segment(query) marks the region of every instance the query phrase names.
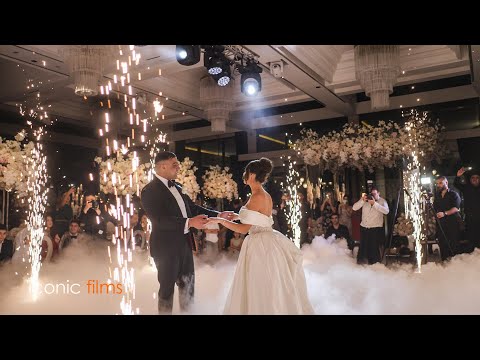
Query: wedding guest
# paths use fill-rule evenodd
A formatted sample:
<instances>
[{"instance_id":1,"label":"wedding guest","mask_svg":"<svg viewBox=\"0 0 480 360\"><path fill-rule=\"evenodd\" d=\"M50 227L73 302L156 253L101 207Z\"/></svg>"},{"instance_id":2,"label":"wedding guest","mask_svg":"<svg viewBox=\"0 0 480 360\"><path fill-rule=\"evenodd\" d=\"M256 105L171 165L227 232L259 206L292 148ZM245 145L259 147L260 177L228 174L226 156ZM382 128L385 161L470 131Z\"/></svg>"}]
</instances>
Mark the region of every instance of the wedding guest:
<instances>
[{"instance_id":1,"label":"wedding guest","mask_svg":"<svg viewBox=\"0 0 480 360\"><path fill-rule=\"evenodd\" d=\"M323 202L320 208L321 214L323 218L323 227L326 229L330 226L331 222L330 218L332 213L337 212L337 210L334 204L334 200L333 193L331 192L327 192Z\"/></svg>"},{"instance_id":2,"label":"wedding guest","mask_svg":"<svg viewBox=\"0 0 480 360\"><path fill-rule=\"evenodd\" d=\"M231 239L230 244L228 249L230 254L234 256L238 256L242 246L244 238L244 235L241 234L237 232L233 232L233 238Z\"/></svg>"},{"instance_id":3,"label":"wedding guest","mask_svg":"<svg viewBox=\"0 0 480 360\"><path fill-rule=\"evenodd\" d=\"M58 228L61 235L68 231L70 221L73 219L73 211L70 205L71 195L73 195L75 191L75 187L71 187L69 190L63 193L57 198L55 210L53 213L53 216L55 224Z\"/></svg>"},{"instance_id":4,"label":"wedding guest","mask_svg":"<svg viewBox=\"0 0 480 360\"><path fill-rule=\"evenodd\" d=\"M89 239L85 234L80 227L80 223L77 219L72 219L69 225L69 231L64 234L61 238L60 245L60 249L64 250L63 249L67 247L72 243L76 243L80 244L87 243Z\"/></svg>"},{"instance_id":5,"label":"wedding guest","mask_svg":"<svg viewBox=\"0 0 480 360\"><path fill-rule=\"evenodd\" d=\"M467 170L463 167L457 171L457 176L455 179L454 185L462 192L464 200L464 209L465 217L466 235L472 247L480 248L480 170L475 169L470 172L470 178L468 184L464 177Z\"/></svg>"},{"instance_id":6,"label":"wedding guest","mask_svg":"<svg viewBox=\"0 0 480 360\"><path fill-rule=\"evenodd\" d=\"M52 215L47 215L45 218L45 223L44 234L50 236L50 231L54 224L54 221Z\"/></svg>"},{"instance_id":7,"label":"wedding guest","mask_svg":"<svg viewBox=\"0 0 480 360\"><path fill-rule=\"evenodd\" d=\"M206 248L205 261L208 263L213 263L216 259L219 254L218 240L219 242L218 234L220 230L219 224L215 223L208 223L204 226L203 230L205 233Z\"/></svg>"},{"instance_id":8,"label":"wedding guest","mask_svg":"<svg viewBox=\"0 0 480 360\"><path fill-rule=\"evenodd\" d=\"M331 225L327 230L325 235L325 239L335 234L335 238L338 239L342 238L346 240L347 242L348 247L351 251L353 249L353 245L348 228L344 225L340 224L339 220L339 216L336 212L331 215Z\"/></svg>"},{"instance_id":9,"label":"wedding guest","mask_svg":"<svg viewBox=\"0 0 480 360\"><path fill-rule=\"evenodd\" d=\"M346 226L349 232L350 236L352 235L352 214L353 210L352 207L349 203L349 199L348 195L344 195L343 198L342 202L338 207L339 223L342 225Z\"/></svg>"},{"instance_id":10,"label":"wedding guest","mask_svg":"<svg viewBox=\"0 0 480 360\"><path fill-rule=\"evenodd\" d=\"M14 250L13 241L6 238L8 233L6 226L4 224L0 224L0 263L11 259L13 255Z\"/></svg>"},{"instance_id":11,"label":"wedding guest","mask_svg":"<svg viewBox=\"0 0 480 360\"><path fill-rule=\"evenodd\" d=\"M234 199L232 203L232 208L228 210L234 211L237 215L243 205L242 200L240 199ZM225 240L223 249L227 250L229 249L230 241L230 240L233 236L233 231L226 229Z\"/></svg>"},{"instance_id":12,"label":"wedding guest","mask_svg":"<svg viewBox=\"0 0 480 360\"><path fill-rule=\"evenodd\" d=\"M309 218L309 226L308 230L309 242L311 243L313 239L317 236L323 236L325 232L325 230L323 227L323 219L324 218L320 217L318 219L314 220L313 218Z\"/></svg>"}]
</instances>

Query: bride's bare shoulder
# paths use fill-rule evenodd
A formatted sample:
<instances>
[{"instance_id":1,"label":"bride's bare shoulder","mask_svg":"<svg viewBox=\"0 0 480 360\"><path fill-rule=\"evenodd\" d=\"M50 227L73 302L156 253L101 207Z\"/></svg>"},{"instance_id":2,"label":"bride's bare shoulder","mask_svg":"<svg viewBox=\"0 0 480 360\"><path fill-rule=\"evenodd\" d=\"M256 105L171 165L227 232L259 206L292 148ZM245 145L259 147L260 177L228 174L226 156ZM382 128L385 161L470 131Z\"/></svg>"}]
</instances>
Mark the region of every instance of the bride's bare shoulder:
<instances>
[{"instance_id":1,"label":"bride's bare shoulder","mask_svg":"<svg viewBox=\"0 0 480 360\"><path fill-rule=\"evenodd\" d=\"M259 212L268 216L268 212L271 211L272 206L271 205L272 201L270 195L266 192L264 193L252 194L252 195L246 205L247 209Z\"/></svg>"}]
</instances>

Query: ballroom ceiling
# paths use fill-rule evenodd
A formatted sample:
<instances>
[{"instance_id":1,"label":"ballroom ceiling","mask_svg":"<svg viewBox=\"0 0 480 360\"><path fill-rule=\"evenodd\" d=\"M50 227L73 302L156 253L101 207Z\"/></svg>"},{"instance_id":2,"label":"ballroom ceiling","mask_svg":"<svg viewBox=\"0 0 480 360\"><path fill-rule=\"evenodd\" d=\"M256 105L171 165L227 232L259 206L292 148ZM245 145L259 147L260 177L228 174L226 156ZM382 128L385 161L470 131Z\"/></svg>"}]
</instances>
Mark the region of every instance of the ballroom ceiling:
<instances>
[{"instance_id":1,"label":"ballroom ceiling","mask_svg":"<svg viewBox=\"0 0 480 360\"><path fill-rule=\"evenodd\" d=\"M240 80L236 79L234 91L234 104L225 134L247 130L342 117L352 117L372 112L370 102L356 78L353 45L237 45L256 56L262 69L262 90L255 98L249 98L240 91ZM18 112L17 104L34 97L40 91L45 103L50 105L50 113L63 122L76 126L94 129L98 128L97 99L75 95L73 80L61 54L62 45L0 45L0 70L2 81L0 88L0 108L5 111ZM390 98L390 109L472 98L478 97L479 64L477 57L480 51L476 46L452 45L400 45L400 66L402 70L395 87L408 89ZM219 135L213 134L204 119L208 119L200 99L200 80L208 75L202 61L192 66L183 66L176 61L175 45L146 45L137 48L142 55L141 67L142 79L132 81L134 93L145 96L150 103L160 92L169 99L164 102L163 118L160 127L168 131L172 140L184 140L205 139ZM283 77L276 77L271 72L271 63L283 62ZM112 61L106 66L103 76L110 79L116 63ZM469 81L458 84L439 81L469 76ZM415 84L436 83L433 87L423 87L423 91L415 91ZM35 89L26 89L29 79L36 83ZM190 126L180 127L181 123L194 123Z\"/></svg>"}]
</instances>

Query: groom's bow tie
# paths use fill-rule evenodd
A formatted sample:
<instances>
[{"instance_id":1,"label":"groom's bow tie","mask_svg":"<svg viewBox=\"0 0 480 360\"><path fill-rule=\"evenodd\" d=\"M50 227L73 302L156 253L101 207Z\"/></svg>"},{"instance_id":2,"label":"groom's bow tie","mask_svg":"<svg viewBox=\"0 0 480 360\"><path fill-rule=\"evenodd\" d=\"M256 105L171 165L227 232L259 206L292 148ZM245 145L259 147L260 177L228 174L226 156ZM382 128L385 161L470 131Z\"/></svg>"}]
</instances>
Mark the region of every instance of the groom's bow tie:
<instances>
[{"instance_id":1,"label":"groom's bow tie","mask_svg":"<svg viewBox=\"0 0 480 360\"><path fill-rule=\"evenodd\" d=\"M174 187L175 186L175 182L172 180L168 180L168 187Z\"/></svg>"}]
</instances>

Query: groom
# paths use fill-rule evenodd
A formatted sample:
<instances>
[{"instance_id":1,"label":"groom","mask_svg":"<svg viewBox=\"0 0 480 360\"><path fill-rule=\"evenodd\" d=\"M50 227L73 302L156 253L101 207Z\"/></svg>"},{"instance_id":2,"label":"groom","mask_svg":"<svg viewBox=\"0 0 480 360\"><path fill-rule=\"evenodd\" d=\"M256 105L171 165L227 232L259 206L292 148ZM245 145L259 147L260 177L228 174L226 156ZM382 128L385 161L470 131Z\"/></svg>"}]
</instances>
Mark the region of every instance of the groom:
<instances>
[{"instance_id":1,"label":"groom","mask_svg":"<svg viewBox=\"0 0 480 360\"><path fill-rule=\"evenodd\" d=\"M152 231L150 239L150 253L156 265L157 271L157 276L160 287L158 294L158 309L159 313L171 314L173 305L174 287L176 283L179 289L179 299L181 311L186 310L193 300L194 292L194 265L191 244L193 243L189 228L202 229L207 222L207 216L217 216L227 219L232 219L233 212L225 212L221 213L203 208L193 203L190 198L182 193L181 187L173 181L177 176L179 169L179 163L174 153L165 151L158 154L155 159L155 178L143 188L141 195L141 202L152 224Z\"/></svg>"}]
</instances>

